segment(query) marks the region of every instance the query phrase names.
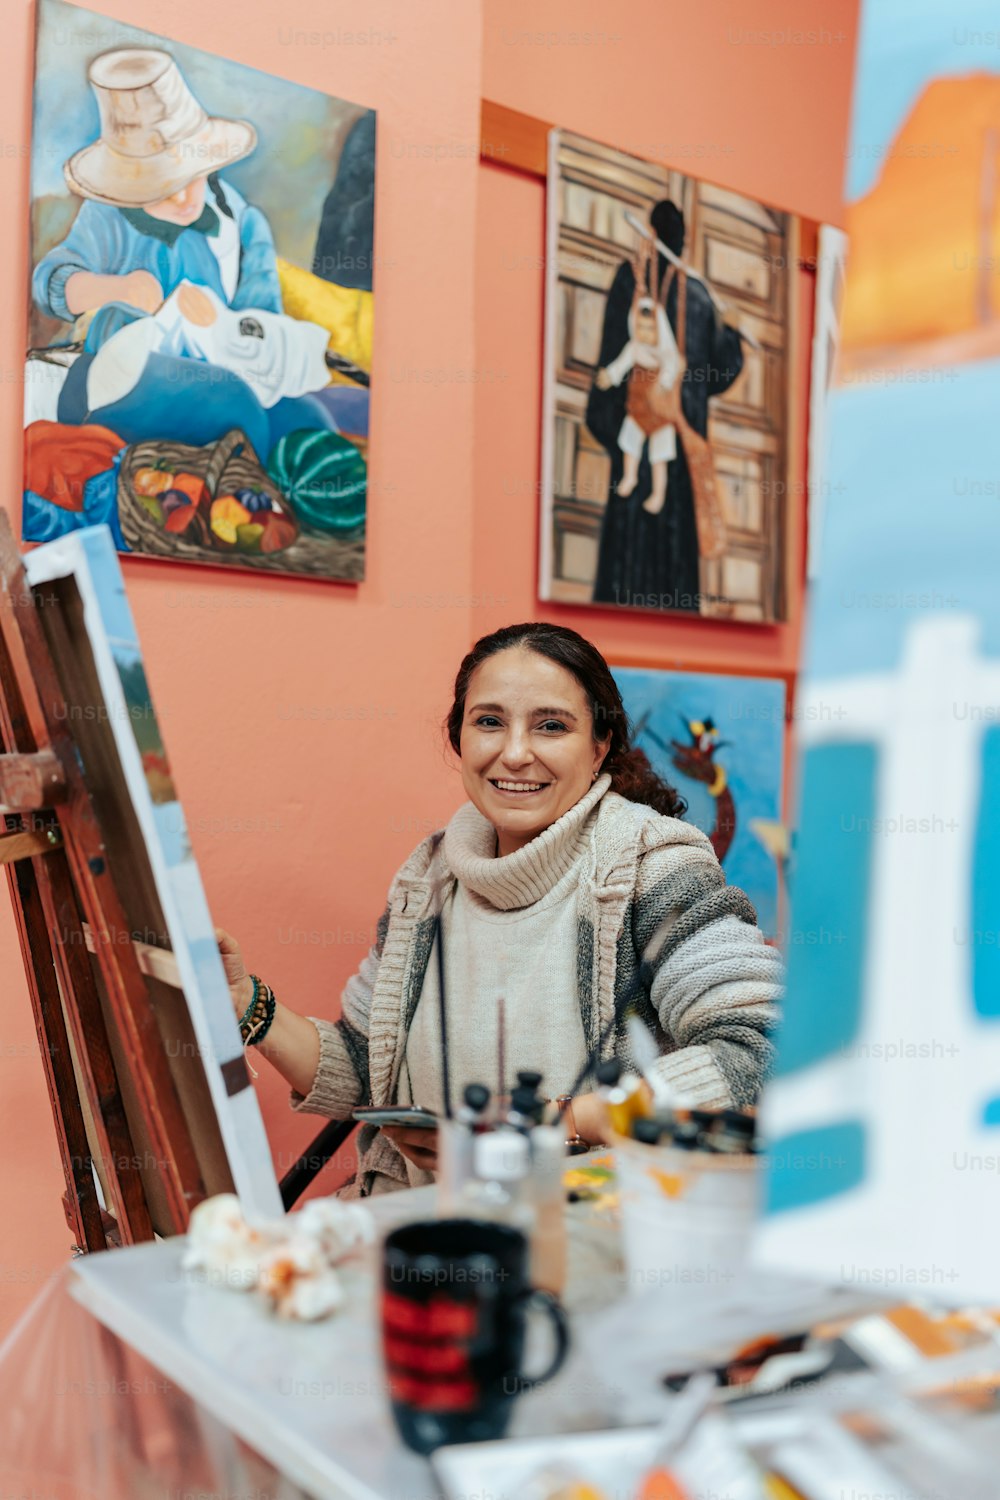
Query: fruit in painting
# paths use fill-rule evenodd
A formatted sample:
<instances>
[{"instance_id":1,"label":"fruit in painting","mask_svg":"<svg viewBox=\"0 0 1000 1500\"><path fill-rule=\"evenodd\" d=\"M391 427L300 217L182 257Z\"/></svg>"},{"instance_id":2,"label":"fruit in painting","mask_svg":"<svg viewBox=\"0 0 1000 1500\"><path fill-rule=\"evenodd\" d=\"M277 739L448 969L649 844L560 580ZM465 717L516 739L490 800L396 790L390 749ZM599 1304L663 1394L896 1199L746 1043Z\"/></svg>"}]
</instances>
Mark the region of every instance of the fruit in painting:
<instances>
[{"instance_id":1,"label":"fruit in painting","mask_svg":"<svg viewBox=\"0 0 1000 1500\"><path fill-rule=\"evenodd\" d=\"M155 496L170 488L173 484L175 476L171 469L148 466L137 470L133 476L132 482L135 493L139 496Z\"/></svg>"},{"instance_id":2,"label":"fruit in painting","mask_svg":"<svg viewBox=\"0 0 1000 1500\"><path fill-rule=\"evenodd\" d=\"M251 521L251 513L232 495L224 495L217 497L210 505L210 524L212 532L219 540L228 545L235 545L237 540L236 528Z\"/></svg>"}]
</instances>

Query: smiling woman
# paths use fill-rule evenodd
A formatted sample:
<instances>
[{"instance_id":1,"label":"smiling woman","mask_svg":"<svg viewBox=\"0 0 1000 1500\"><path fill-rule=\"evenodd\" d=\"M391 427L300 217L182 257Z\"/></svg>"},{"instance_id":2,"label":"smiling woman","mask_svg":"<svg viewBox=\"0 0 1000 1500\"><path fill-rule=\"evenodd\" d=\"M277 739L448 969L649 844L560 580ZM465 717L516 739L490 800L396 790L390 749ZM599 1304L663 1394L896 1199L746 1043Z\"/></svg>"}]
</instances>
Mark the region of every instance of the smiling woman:
<instances>
[{"instance_id":1,"label":"smiling woman","mask_svg":"<svg viewBox=\"0 0 1000 1500\"><path fill-rule=\"evenodd\" d=\"M373 949L344 989L342 1018L335 1023L297 1015L246 972L238 943L220 930L219 940L242 1029L292 1086L292 1108L347 1119L358 1104L418 1104L440 1112L443 1102L438 943L449 1001L447 1053L451 1090L496 1077L499 1000L504 1001L508 1077L529 1068L542 1073L550 1097L569 1089L607 1030L606 1053L632 1065L621 1000L641 973L636 1008L658 1040L658 1072L692 1104L749 1106L755 1102L767 1069L780 989L780 958L762 939L751 902L727 884L707 837L682 820L686 805L630 743L630 727L615 680L598 649L575 632L549 623L508 626L480 640L460 665L446 728L468 798L444 829L426 838L395 875ZM365 1126L359 1138L359 1170L346 1191L361 1195L426 1182L437 1164L434 1132ZM574 1127L590 1143L601 1140L600 1110L591 1094L573 1099Z\"/></svg>"}]
</instances>

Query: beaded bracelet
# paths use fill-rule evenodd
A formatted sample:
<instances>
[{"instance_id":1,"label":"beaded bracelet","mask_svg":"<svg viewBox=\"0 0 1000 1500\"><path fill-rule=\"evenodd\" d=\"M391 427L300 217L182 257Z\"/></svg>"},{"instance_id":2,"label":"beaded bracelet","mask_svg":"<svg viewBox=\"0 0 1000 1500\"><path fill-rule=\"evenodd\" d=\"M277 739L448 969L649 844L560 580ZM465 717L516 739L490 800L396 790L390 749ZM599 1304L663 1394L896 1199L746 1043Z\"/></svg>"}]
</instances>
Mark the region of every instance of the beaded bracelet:
<instances>
[{"instance_id":1,"label":"beaded bracelet","mask_svg":"<svg viewBox=\"0 0 1000 1500\"><path fill-rule=\"evenodd\" d=\"M254 1032L264 1015L266 999L266 987L260 982L253 1005L245 1016L241 1024L241 1033L245 1041Z\"/></svg>"},{"instance_id":2,"label":"beaded bracelet","mask_svg":"<svg viewBox=\"0 0 1000 1500\"><path fill-rule=\"evenodd\" d=\"M253 985L253 991L251 999L246 1009L238 1022L241 1033L245 1038L247 1029L254 1011L257 1005L260 986L260 980L254 975L249 975Z\"/></svg>"},{"instance_id":3,"label":"beaded bracelet","mask_svg":"<svg viewBox=\"0 0 1000 1500\"><path fill-rule=\"evenodd\" d=\"M246 1030L241 1023L241 1035L246 1046L256 1046L264 1039L274 1019L276 1011L276 1000L269 986L253 977L260 988Z\"/></svg>"},{"instance_id":4,"label":"beaded bracelet","mask_svg":"<svg viewBox=\"0 0 1000 1500\"><path fill-rule=\"evenodd\" d=\"M247 1045L257 1046L265 1037L274 1019L276 1011L276 1000L270 988L266 986L265 1015L253 1030L247 1040Z\"/></svg>"}]
</instances>

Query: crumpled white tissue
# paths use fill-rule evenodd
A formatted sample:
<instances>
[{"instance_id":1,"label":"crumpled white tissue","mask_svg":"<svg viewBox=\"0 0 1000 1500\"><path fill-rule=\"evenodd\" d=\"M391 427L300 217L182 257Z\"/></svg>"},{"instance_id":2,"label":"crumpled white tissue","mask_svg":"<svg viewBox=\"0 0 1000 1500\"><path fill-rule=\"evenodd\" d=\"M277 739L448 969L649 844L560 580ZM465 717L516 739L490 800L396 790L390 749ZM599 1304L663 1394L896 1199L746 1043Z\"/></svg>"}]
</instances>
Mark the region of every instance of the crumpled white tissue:
<instances>
[{"instance_id":1,"label":"crumpled white tissue","mask_svg":"<svg viewBox=\"0 0 1000 1500\"><path fill-rule=\"evenodd\" d=\"M345 1295L334 1266L355 1249L374 1240L374 1224L368 1211L360 1205L343 1203L333 1198L314 1200L282 1220L256 1225L247 1223L236 1195L223 1193L203 1202L192 1213L182 1266L225 1288L258 1293L282 1317L311 1322L329 1315L342 1305Z\"/></svg>"}]
</instances>

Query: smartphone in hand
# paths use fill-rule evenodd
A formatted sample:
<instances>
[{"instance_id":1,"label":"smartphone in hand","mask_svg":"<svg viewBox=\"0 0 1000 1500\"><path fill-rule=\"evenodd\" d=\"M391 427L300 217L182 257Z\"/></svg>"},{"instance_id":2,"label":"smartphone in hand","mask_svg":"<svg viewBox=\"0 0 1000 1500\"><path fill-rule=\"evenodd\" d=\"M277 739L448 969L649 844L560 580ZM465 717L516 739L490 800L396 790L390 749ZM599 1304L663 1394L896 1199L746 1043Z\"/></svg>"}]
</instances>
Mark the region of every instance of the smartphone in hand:
<instances>
[{"instance_id":1,"label":"smartphone in hand","mask_svg":"<svg viewBox=\"0 0 1000 1500\"><path fill-rule=\"evenodd\" d=\"M432 1130L437 1128L439 1120L437 1115L421 1106L358 1106L352 1112L352 1118L357 1121L379 1127L387 1125L408 1128L424 1128Z\"/></svg>"}]
</instances>

